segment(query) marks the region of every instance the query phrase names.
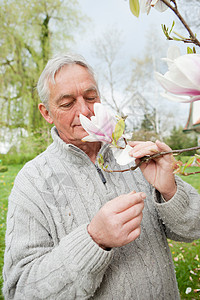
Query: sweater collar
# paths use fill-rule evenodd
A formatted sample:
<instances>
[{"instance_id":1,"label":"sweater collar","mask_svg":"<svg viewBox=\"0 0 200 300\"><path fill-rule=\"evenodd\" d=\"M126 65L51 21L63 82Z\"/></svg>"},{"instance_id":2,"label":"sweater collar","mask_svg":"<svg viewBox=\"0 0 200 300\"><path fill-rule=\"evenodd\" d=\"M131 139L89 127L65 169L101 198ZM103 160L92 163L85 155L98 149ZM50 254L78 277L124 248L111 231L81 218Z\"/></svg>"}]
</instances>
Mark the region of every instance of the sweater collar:
<instances>
[{"instance_id":1,"label":"sweater collar","mask_svg":"<svg viewBox=\"0 0 200 300\"><path fill-rule=\"evenodd\" d=\"M68 144L66 143L61 139L55 126L51 129L51 134L53 139L53 143L51 149L51 151L53 151L55 155L64 156L66 160L67 159L70 160L74 157L75 158L76 157L77 162L79 161L86 160L91 162L90 159L86 153L82 150L76 146L72 144ZM97 158L100 154L104 156L104 161L107 161L107 159L110 153L112 153L108 144L102 144L102 145L99 152L97 156Z\"/></svg>"}]
</instances>

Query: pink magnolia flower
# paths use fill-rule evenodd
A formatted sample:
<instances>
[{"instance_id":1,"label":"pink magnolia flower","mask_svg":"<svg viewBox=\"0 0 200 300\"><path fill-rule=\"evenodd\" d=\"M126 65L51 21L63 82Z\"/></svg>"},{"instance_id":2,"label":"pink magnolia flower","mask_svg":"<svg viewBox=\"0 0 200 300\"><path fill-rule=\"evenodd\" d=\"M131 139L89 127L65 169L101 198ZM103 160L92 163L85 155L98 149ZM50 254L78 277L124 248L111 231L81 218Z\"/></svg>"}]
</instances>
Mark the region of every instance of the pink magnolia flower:
<instances>
[{"instance_id":1,"label":"pink magnolia flower","mask_svg":"<svg viewBox=\"0 0 200 300\"><path fill-rule=\"evenodd\" d=\"M91 120L81 114L80 117L80 121L82 126L89 135L83 138L82 141L86 141L91 142L99 141L107 143L112 143L112 133L114 132L117 121L102 104L98 103L94 103L94 110L95 116L91 116Z\"/></svg>"},{"instance_id":2,"label":"pink magnolia flower","mask_svg":"<svg viewBox=\"0 0 200 300\"><path fill-rule=\"evenodd\" d=\"M178 102L192 102L200 100L200 54L188 54L181 56L180 51L177 47L170 47L168 51L167 58L163 59L168 63L169 70L163 75L155 71L155 76L158 81L161 85L167 92L162 95L167 99Z\"/></svg>"},{"instance_id":3,"label":"pink magnolia flower","mask_svg":"<svg viewBox=\"0 0 200 300\"><path fill-rule=\"evenodd\" d=\"M100 141L112 145L111 148L113 152L113 154L118 164L123 165L125 165L135 160L135 158L131 157L128 153L131 149L132 148L128 145L123 149L118 148L117 145L114 148L113 140L113 134L115 131L117 123L117 121L102 104L98 103L94 103L94 110L95 116L91 116L91 120L81 114L80 115L80 121L82 126L88 134L89 135L85 137L81 140L84 141L93 142Z\"/></svg>"},{"instance_id":4,"label":"pink magnolia flower","mask_svg":"<svg viewBox=\"0 0 200 300\"><path fill-rule=\"evenodd\" d=\"M168 6L164 4L161 0L140 0L140 9L142 13L145 13L149 14L151 7L155 7L158 11L163 12L168 8ZM167 1L170 3L170 0Z\"/></svg>"}]
</instances>

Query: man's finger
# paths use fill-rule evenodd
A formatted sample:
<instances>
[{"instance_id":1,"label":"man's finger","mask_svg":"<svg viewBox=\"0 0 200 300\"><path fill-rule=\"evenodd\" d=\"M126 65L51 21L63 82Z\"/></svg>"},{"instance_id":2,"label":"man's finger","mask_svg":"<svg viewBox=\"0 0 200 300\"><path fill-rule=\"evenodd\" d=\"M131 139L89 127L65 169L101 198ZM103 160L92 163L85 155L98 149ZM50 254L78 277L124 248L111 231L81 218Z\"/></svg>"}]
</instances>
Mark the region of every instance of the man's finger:
<instances>
[{"instance_id":1,"label":"man's finger","mask_svg":"<svg viewBox=\"0 0 200 300\"><path fill-rule=\"evenodd\" d=\"M165 152L170 151L173 150L167 145L165 143L158 140L156 140L155 144L156 144L160 152L161 151L167 151Z\"/></svg>"},{"instance_id":2,"label":"man's finger","mask_svg":"<svg viewBox=\"0 0 200 300\"><path fill-rule=\"evenodd\" d=\"M120 218L123 224L124 224L137 217L140 215L144 207L144 201L142 201L138 203L124 211L119 214L119 218Z\"/></svg>"},{"instance_id":3,"label":"man's finger","mask_svg":"<svg viewBox=\"0 0 200 300\"><path fill-rule=\"evenodd\" d=\"M134 205L141 202L146 198L146 194L142 192L137 193L133 192L131 192L131 193L123 195L120 196L110 201L109 205L111 205L114 213L120 213L128 209Z\"/></svg>"}]
</instances>

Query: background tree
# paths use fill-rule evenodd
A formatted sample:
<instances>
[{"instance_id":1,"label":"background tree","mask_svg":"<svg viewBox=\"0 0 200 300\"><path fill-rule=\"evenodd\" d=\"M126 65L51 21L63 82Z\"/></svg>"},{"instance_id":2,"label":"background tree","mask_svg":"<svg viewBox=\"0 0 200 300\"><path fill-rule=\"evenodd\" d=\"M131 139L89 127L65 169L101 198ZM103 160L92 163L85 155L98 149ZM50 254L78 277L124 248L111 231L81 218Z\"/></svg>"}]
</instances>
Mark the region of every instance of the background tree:
<instances>
[{"instance_id":1,"label":"background tree","mask_svg":"<svg viewBox=\"0 0 200 300\"><path fill-rule=\"evenodd\" d=\"M153 128L154 135L162 139L167 135L176 123L178 121L180 122L182 118L184 124L184 118L177 113L176 118L173 114L173 104L163 100L160 94L162 90L158 84L154 76L154 72L159 69L160 70L165 70L166 66L161 58L166 56L166 49L168 45L168 41L161 41L158 35L158 30L153 27L147 32L146 39L146 44L143 52L140 57L133 57L131 62L132 70L129 83L127 88L130 92L136 90L143 95L143 96L149 104L146 108L144 107L145 114L145 118L149 120L147 121L152 124ZM167 122L167 128L166 125L166 121L168 120L170 111L170 122ZM147 104L144 101L144 106Z\"/></svg>"},{"instance_id":2,"label":"background tree","mask_svg":"<svg viewBox=\"0 0 200 300\"><path fill-rule=\"evenodd\" d=\"M0 91L0 124L3 129L1 132L1 140L4 136L7 128L11 133L11 139L15 133L23 135L26 131L26 135L47 127L47 125L41 116L38 110L38 104L39 100L36 91L36 85L40 74L47 62L49 58L53 53L53 49L67 49L73 39L73 32L78 29L81 19L79 15L78 5L76 0L67 1L55 0L40 1L32 0L0 0L1 7L0 14L0 77L1 86Z\"/></svg>"},{"instance_id":3,"label":"background tree","mask_svg":"<svg viewBox=\"0 0 200 300\"><path fill-rule=\"evenodd\" d=\"M126 100L127 96L126 88L128 75L129 71L126 65L122 65L123 34L120 30L113 26L108 30L102 34L102 36L94 41L93 55L99 63L96 67L98 71L98 75L100 79L100 87L102 100L115 111L119 114L123 114L122 113L120 106Z\"/></svg>"},{"instance_id":4,"label":"background tree","mask_svg":"<svg viewBox=\"0 0 200 300\"><path fill-rule=\"evenodd\" d=\"M170 134L166 139L165 137L165 142L173 149L182 149L186 148L195 147L197 138L195 133L186 133L183 131L183 127L181 126L178 127L174 126ZM194 155L195 153L195 151L189 151L191 152L186 152L183 154L188 155Z\"/></svg>"},{"instance_id":5,"label":"background tree","mask_svg":"<svg viewBox=\"0 0 200 300\"><path fill-rule=\"evenodd\" d=\"M95 68L98 72L98 76L100 80L101 99L118 114L123 116L128 115L126 122L127 130L133 133L132 137L145 140L150 139L154 140L157 138L162 139L169 134L174 125L181 120L183 125L185 123L184 116L178 116L178 111L176 118L173 114L172 104L167 102L161 101L160 91L162 90L158 85L154 77L154 71L158 69L166 69L165 63L159 57L166 57L166 47L167 41L161 41L157 34L157 30L153 28L147 33L145 49L141 56L136 58L134 57L130 60L124 58L123 51L123 34L115 26L106 31L103 35L92 43L94 47L93 54L99 63ZM143 130L144 120L152 126L151 130Z\"/></svg>"}]
</instances>

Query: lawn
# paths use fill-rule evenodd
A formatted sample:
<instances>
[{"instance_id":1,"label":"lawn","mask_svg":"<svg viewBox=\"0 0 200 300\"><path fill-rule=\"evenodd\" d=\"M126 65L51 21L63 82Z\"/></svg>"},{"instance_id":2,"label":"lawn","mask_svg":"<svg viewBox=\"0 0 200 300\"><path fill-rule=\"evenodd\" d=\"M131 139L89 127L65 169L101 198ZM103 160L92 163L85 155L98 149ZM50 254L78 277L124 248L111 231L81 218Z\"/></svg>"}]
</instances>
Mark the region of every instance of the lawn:
<instances>
[{"instance_id":1,"label":"lawn","mask_svg":"<svg viewBox=\"0 0 200 300\"><path fill-rule=\"evenodd\" d=\"M6 229L6 225L7 205L8 195L9 195L13 185L15 177L23 165L11 165L9 166L8 167L8 171L4 173L0 173L0 224L0 300L4 298L3 297L1 293L3 279L2 278L3 257L4 249L4 238Z\"/></svg>"},{"instance_id":2,"label":"lawn","mask_svg":"<svg viewBox=\"0 0 200 300\"><path fill-rule=\"evenodd\" d=\"M168 241L173 258L174 262L179 289L181 295L181 299L200 299L200 240L195 241L189 244L171 241ZM185 290L192 291L187 294Z\"/></svg>"},{"instance_id":3,"label":"lawn","mask_svg":"<svg viewBox=\"0 0 200 300\"><path fill-rule=\"evenodd\" d=\"M169 240L169 244L172 254L174 262L179 288L181 295L181 300L188 299L200 299L200 279L200 240L195 241L189 244L176 242ZM3 260L4 244L4 239L6 227L7 201L10 192L13 185L14 179L19 171L23 165L8 165L8 171L4 173L0 173L0 212L1 210L0 219L0 300L4 298L1 293L2 283L3 282L2 275ZM184 180L193 185L198 191L200 194L200 174L197 174L189 176L182 176L183 180ZM199 171L199 168L192 167L187 171L189 172ZM191 292L186 295L186 289Z\"/></svg>"},{"instance_id":4,"label":"lawn","mask_svg":"<svg viewBox=\"0 0 200 300\"><path fill-rule=\"evenodd\" d=\"M200 174L192 174L194 175L186 176L181 176L182 179L190 184L196 188L199 193L200 193ZM200 171L200 168L198 167L191 167L187 168L187 170L188 174L190 172L196 172Z\"/></svg>"}]
</instances>

